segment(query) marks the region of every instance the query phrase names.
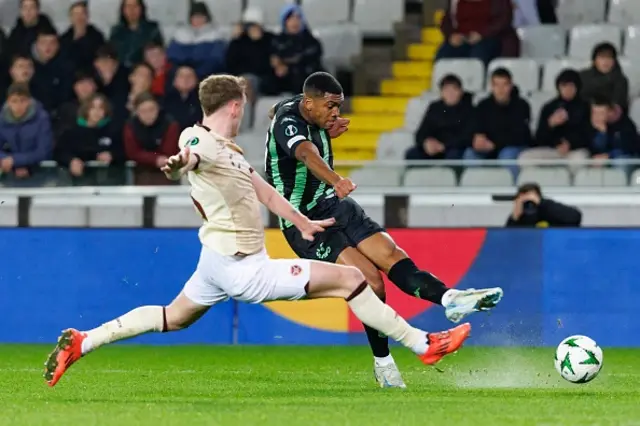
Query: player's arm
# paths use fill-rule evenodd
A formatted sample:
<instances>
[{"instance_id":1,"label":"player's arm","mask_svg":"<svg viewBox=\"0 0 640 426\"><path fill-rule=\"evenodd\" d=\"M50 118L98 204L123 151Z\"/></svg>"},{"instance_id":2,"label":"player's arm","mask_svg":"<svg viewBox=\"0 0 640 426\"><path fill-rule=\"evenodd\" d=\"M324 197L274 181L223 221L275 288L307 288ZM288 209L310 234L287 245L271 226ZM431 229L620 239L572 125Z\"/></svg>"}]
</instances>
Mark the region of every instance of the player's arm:
<instances>
[{"instance_id":1,"label":"player's arm","mask_svg":"<svg viewBox=\"0 0 640 426\"><path fill-rule=\"evenodd\" d=\"M204 150L199 137L183 132L178 143L181 148L179 153L168 158L167 162L161 169L165 174L168 179L176 181L179 180L190 171L194 171L213 164L212 151L206 152Z\"/></svg>"},{"instance_id":2,"label":"player's arm","mask_svg":"<svg viewBox=\"0 0 640 426\"><path fill-rule=\"evenodd\" d=\"M266 206L272 213L290 222L300 230L304 238L309 240L313 240L313 234L323 231L325 227L332 226L335 222L333 218L320 221L311 221L294 207L256 172L252 172L252 182L258 198L260 202Z\"/></svg>"}]
</instances>

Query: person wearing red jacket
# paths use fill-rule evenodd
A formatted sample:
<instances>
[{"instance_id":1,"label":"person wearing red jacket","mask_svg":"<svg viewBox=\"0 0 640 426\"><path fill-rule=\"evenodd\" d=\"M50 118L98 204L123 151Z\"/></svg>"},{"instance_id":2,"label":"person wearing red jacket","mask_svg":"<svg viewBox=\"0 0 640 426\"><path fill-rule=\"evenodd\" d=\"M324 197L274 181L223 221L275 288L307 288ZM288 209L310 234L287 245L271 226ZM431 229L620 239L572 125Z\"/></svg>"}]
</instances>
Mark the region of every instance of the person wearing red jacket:
<instances>
[{"instance_id":1,"label":"person wearing red jacket","mask_svg":"<svg viewBox=\"0 0 640 426\"><path fill-rule=\"evenodd\" d=\"M159 169L166 163L168 157L178 152L178 143L180 131L178 123L162 111L158 102L151 93L142 93L136 97L134 104L135 108L133 117L125 125L123 138L125 151L127 159L137 162L136 173L136 184L141 185L150 184L155 185L168 183Z\"/></svg>"}]
</instances>

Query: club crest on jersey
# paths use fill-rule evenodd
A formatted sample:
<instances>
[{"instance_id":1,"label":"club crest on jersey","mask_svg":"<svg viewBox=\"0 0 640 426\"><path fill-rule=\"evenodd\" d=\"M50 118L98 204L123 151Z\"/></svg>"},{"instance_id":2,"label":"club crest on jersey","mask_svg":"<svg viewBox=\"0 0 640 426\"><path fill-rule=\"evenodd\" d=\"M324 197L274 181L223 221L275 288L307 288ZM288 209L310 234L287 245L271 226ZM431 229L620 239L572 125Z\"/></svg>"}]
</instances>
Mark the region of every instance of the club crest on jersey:
<instances>
[{"instance_id":1,"label":"club crest on jersey","mask_svg":"<svg viewBox=\"0 0 640 426\"><path fill-rule=\"evenodd\" d=\"M302 272L302 268L300 266L296 265L292 265L291 268L291 272L292 276L297 276Z\"/></svg>"},{"instance_id":2,"label":"club crest on jersey","mask_svg":"<svg viewBox=\"0 0 640 426\"><path fill-rule=\"evenodd\" d=\"M285 129L284 132L286 136L290 137L295 136L298 132L298 130L296 126L292 125L288 125Z\"/></svg>"},{"instance_id":3,"label":"club crest on jersey","mask_svg":"<svg viewBox=\"0 0 640 426\"><path fill-rule=\"evenodd\" d=\"M199 138L197 137L192 137L186 142L185 146L194 146L198 144L199 142Z\"/></svg>"}]
</instances>

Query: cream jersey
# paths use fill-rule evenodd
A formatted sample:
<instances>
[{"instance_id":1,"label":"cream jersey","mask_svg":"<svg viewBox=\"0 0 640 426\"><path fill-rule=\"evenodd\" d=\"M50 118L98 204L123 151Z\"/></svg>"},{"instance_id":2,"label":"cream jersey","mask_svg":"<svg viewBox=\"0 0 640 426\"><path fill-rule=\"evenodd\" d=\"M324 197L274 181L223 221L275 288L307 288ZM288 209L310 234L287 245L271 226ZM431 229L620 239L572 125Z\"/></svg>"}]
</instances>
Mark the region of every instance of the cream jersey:
<instances>
[{"instance_id":1,"label":"cream jersey","mask_svg":"<svg viewBox=\"0 0 640 426\"><path fill-rule=\"evenodd\" d=\"M198 212L202 217L204 222L199 231L200 242L206 247L223 255L252 254L260 252L264 247L264 230L261 217L260 205L251 177L253 170L243 156L242 149L232 141L214 133L202 125L195 125L184 130L181 134L179 144L180 148L189 147L192 155L196 155L199 159L198 167L193 171L188 172L188 179L191 186L191 197Z\"/></svg>"}]
</instances>

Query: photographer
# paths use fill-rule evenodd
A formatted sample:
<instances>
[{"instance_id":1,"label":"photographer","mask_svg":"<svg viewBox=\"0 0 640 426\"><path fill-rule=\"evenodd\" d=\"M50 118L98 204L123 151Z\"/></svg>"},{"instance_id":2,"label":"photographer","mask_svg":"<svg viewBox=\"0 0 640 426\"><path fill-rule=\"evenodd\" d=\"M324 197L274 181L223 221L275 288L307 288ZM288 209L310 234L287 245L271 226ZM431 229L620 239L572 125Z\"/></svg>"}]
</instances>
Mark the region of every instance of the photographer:
<instances>
[{"instance_id":1,"label":"photographer","mask_svg":"<svg viewBox=\"0 0 640 426\"><path fill-rule=\"evenodd\" d=\"M542 196L541 189L539 185L535 183L528 183L520 186L513 202L513 211L506 223L505 227L579 227L582 219L582 214L577 208L565 205Z\"/></svg>"}]
</instances>

